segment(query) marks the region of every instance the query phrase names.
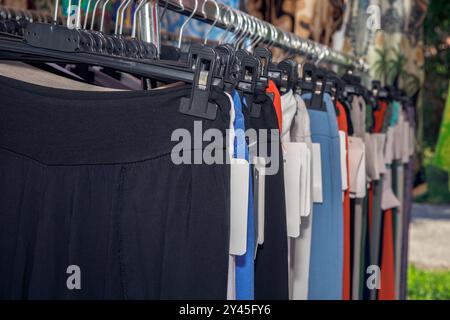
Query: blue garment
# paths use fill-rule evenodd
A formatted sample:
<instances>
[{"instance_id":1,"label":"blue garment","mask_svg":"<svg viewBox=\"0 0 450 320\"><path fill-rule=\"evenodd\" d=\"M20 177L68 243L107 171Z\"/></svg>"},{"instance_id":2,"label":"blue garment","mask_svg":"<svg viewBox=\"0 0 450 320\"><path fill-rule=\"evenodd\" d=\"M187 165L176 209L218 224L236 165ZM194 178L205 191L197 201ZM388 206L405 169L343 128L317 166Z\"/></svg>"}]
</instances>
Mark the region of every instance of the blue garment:
<instances>
[{"instance_id":1,"label":"blue garment","mask_svg":"<svg viewBox=\"0 0 450 320\"><path fill-rule=\"evenodd\" d=\"M323 197L323 203L314 203L313 209L311 251L309 281L309 299L316 300L342 300L343 270L343 213L340 159L340 144L336 114L330 95L324 94L324 100L326 111L308 109L313 143L319 143L321 148L322 183ZM301 97L305 100L311 100L311 94L305 94Z\"/></svg>"},{"instance_id":2,"label":"blue garment","mask_svg":"<svg viewBox=\"0 0 450 320\"><path fill-rule=\"evenodd\" d=\"M236 256L236 300L254 300L254 261L255 239L253 208L253 193L251 168L250 170L248 197L247 234L247 238L246 251L245 255L240 256ZM245 119L242 110L242 106L241 99L237 91L233 91L233 98L235 113L234 128L235 132L234 145L234 157L236 158L249 160L249 152L245 137Z\"/></svg>"}]
</instances>

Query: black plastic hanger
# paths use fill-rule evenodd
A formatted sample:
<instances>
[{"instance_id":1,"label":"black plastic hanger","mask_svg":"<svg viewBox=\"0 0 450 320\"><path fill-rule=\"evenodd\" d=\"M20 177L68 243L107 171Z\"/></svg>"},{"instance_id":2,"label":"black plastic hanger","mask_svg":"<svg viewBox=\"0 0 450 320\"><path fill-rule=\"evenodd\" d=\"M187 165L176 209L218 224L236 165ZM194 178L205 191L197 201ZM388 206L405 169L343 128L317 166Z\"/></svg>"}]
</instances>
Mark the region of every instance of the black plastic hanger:
<instances>
[{"instance_id":1,"label":"black plastic hanger","mask_svg":"<svg viewBox=\"0 0 450 320\"><path fill-rule=\"evenodd\" d=\"M236 56L238 62L239 60L240 67L237 84L236 88L242 97L245 97L249 111L250 117L259 118L261 114L261 105L253 102L255 93L258 91L264 91L266 86L258 82L260 75L259 71L261 70L260 61L251 55L246 51L242 49L236 50Z\"/></svg>"},{"instance_id":2,"label":"black plastic hanger","mask_svg":"<svg viewBox=\"0 0 450 320\"><path fill-rule=\"evenodd\" d=\"M207 119L215 117L217 108L208 103L209 94L211 90L212 72L215 63L216 55L213 49L205 47L201 52L197 53L197 58L194 71L185 64L174 65L162 62L155 59L140 59L89 52L84 51L80 44L81 38L80 33L76 30L53 24L30 23L26 30L24 40L13 39L0 36L0 57L24 61L47 62L60 62L70 64L80 64L95 65L112 68L121 71L168 83L178 81L182 81L194 84L190 104L185 99L180 107L180 112ZM206 77L209 80L205 83L199 82Z\"/></svg>"},{"instance_id":3,"label":"black plastic hanger","mask_svg":"<svg viewBox=\"0 0 450 320\"><path fill-rule=\"evenodd\" d=\"M313 79L315 72L316 68L313 64L309 63L305 63L302 68L302 76L298 81L297 86L297 90L302 94L308 93L312 93L314 89Z\"/></svg>"},{"instance_id":4,"label":"black plastic hanger","mask_svg":"<svg viewBox=\"0 0 450 320\"><path fill-rule=\"evenodd\" d=\"M290 59L286 59L278 63L277 67L280 71L280 81L277 87L280 89L281 93L285 93L291 90L295 93L298 80L298 64L294 60Z\"/></svg>"}]
</instances>

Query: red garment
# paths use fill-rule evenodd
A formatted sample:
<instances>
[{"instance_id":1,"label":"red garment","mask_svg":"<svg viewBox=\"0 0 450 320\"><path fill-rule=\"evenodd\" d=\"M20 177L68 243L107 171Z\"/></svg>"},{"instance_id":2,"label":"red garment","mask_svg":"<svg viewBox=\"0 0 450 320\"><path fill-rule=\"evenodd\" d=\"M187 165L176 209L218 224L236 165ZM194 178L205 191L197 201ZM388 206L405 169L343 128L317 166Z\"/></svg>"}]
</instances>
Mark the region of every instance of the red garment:
<instances>
[{"instance_id":1,"label":"red garment","mask_svg":"<svg viewBox=\"0 0 450 320\"><path fill-rule=\"evenodd\" d=\"M350 213L350 188L348 187L344 194L343 208L344 236L344 248L343 271L343 291L342 295L344 300L351 300L351 249L350 220L351 220ZM347 154L346 158L347 172L349 172L348 144L348 126L346 114L346 110L338 100L336 106L338 110L337 119L339 130L346 132L346 148ZM347 186L351 185L350 184L349 177L347 174Z\"/></svg>"},{"instance_id":2,"label":"red garment","mask_svg":"<svg viewBox=\"0 0 450 320\"><path fill-rule=\"evenodd\" d=\"M381 237L382 244L381 249L381 287L378 294L378 300L395 300L395 267L394 244L393 213L391 209L383 212L383 227ZM379 109L373 111L374 117L374 132L378 134L382 132L385 115L388 108L388 103L385 101L378 101ZM373 214L369 209L369 223ZM373 189L371 193L368 194L373 196ZM369 228L369 232L371 235L371 228ZM368 208L372 209L372 205Z\"/></svg>"},{"instance_id":3,"label":"red garment","mask_svg":"<svg viewBox=\"0 0 450 320\"><path fill-rule=\"evenodd\" d=\"M381 133L382 131L384 121L384 117L387 110L388 106L387 102L383 101L378 101L379 108L378 109L373 111L374 119L374 125L373 129L374 133Z\"/></svg>"},{"instance_id":4,"label":"red garment","mask_svg":"<svg viewBox=\"0 0 450 320\"><path fill-rule=\"evenodd\" d=\"M384 211L384 219L383 226L382 245L381 268L381 287L378 294L378 300L395 300L395 269L394 246L393 221L393 213L391 209Z\"/></svg>"},{"instance_id":5,"label":"red garment","mask_svg":"<svg viewBox=\"0 0 450 320\"><path fill-rule=\"evenodd\" d=\"M273 96L273 103L277 117L279 128L280 134L282 131L282 115L281 100L281 96L279 91L275 83L271 80L268 81L268 86L266 90L266 93L274 95Z\"/></svg>"}]
</instances>

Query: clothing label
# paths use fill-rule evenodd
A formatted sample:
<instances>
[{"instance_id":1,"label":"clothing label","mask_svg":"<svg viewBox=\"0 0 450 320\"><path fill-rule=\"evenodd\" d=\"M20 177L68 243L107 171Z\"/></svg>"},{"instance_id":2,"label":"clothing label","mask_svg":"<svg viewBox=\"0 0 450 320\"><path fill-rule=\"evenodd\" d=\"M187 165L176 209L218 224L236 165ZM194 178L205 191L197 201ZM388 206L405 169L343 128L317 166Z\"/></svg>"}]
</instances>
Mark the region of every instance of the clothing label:
<instances>
[{"instance_id":1,"label":"clothing label","mask_svg":"<svg viewBox=\"0 0 450 320\"><path fill-rule=\"evenodd\" d=\"M243 159L237 159L231 159L230 170L231 171L230 184L230 244L229 253L235 255L244 255L246 252L247 226L248 206L249 178L249 162Z\"/></svg>"},{"instance_id":2,"label":"clothing label","mask_svg":"<svg viewBox=\"0 0 450 320\"><path fill-rule=\"evenodd\" d=\"M308 155L308 148L306 144L307 143L299 143L302 145L301 148L301 164L300 187L300 192L299 196L300 200L300 216L305 216L307 215L306 211L307 207L307 189L308 187L307 182L308 176L307 178L307 173L308 167L307 169L308 161L307 159Z\"/></svg>"},{"instance_id":3,"label":"clothing label","mask_svg":"<svg viewBox=\"0 0 450 320\"><path fill-rule=\"evenodd\" d=\"M373 134L372 137L375 138L376 147L375 150L375 155L377 158L377 172L381 175L385 173L386 172L386 168L384 156L384 152L386 143L386 134L382 133L376 133L378 134Z\"/></svg>"},{"instance_id":4,"label":"clothing label","mask_svg":"<svg viewBox=\"0 0 450 320\"><path fill-rule=\"evenodd\" d=\"M254 167L255 177L257 177L256 183L254 185L254 190L257 194L257 202L254 202L254 206L258 207L255 209L257 224L257 239L256 243L262 245L264 242L264 237L265 215L265 173L266 159L261 157L254 157Z\"/></svg>"},{"instance_id":5,"label":"clothing label","mask_svg":"<svg viewBox=\"0 0 450 320\"><path fill-rule=\"evenodd\" d=\"M258 234L259 229L258 208L259 196L258 183L259 185L260 176L259 171L255 169L254 165L250 167L253 169L252 179L253 177L253 213L252 211L254 222L254 259L256 259L257 250L258 246L258 239L259 235Z\"/></svg>"},{"instance_id":6,"label":"clothing label","mask_svg":"<svg viewBox=\"0 0 450 320\"><path fill-rule=\"evenodd\" d=\"M355 137L349 137L349 164L350 186L350 192L355 195L356 198L361 198L365 197L366 191L366 181L365 150L365 146L363 140L359 138Z\"/></svg>"},{"instance_id":7,"label":"clothing label","mask_svg":"<svg viewBox=\"0 0 450 320\"><path fill-rule=\"evenodd\" d=\"M306 187L305 198L306 200L305 205L304 216L306 217L310 215L311 213L312 204L311 189L312 184L311 183L312 174L311 161L311 153L310 149L306 146L306 165L305 169L306 175Z\"/></svg>"},{"instance_id":8,"label":"clothing label","mask_svg":"<svg viewBox=\"0 0 450 320\"><path fill-rule=\"evenodd\" d=\"M312 146L313 155L312 153L313 169L313 202L316 203L323 203L323 195L322 184L323 186L322 177L322 168L321 163L322 165L321 156L321 148L320 144L316 143L313 143Z\"/></svg>"},{"instance_id":9,"label":"clothing label","mask_svg":"<svg viewBox=\"0 0 450 320\"><path fill-rule=\"evenodd\" d=\"M296 238L300 236L300 207L301 199L300 201L301 194L300 190L301 186L301 179L302 159L305 153L304 149L307 145L300 143L284 143L283 146L284 170L285 198L286 196L286 210L287 232L289 237Z\"/></svg>"},{"instance_id":10,"label":"clothing label","mask_svg":"<svg viewBox=\"0 0 450 320\"><path fill-rule=\"evenodd\" d=\"M346 136L346 132L342 131L339 131L340 145L341 170L342 188L343 191L347 190L348 186L347 175L347 157Z\"/></svg>"},{"instance_id":11,"label":"clothing label","mask_svg":"<svg viewBox=\"0 0 450 320\"><path fill-rule=\"evenodd\" d=\"M387 130L386 136L385 155L385 164L388 165L392 164L393 158L393 152L394 144L393 146L394 136L394 129L393 127L389 127Z\"/></svg>"}]
</instances>

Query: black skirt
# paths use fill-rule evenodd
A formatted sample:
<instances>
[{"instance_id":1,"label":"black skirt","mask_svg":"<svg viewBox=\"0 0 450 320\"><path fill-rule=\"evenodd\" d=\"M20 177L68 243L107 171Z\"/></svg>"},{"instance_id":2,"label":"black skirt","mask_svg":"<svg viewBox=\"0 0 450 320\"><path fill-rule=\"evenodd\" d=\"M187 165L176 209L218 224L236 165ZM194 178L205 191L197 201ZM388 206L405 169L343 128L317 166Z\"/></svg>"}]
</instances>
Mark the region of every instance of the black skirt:
<instances>
[{"instance_id":1,"label":"black skirt","mask_svg":"<svg viewBox=\"0 0 450 320\"><path fill-rule=\"evenodd\" d=\"M174 129L184 128L192 134L194 121L202 121L203 129L216 128L223 132L229 125L229 100L223 93L215 92L212 99L219 107L217 119L211 121L180 114L178 110L180 99L190 95L190 86L139 92L84 92L48 88L0 77L0 299L226 299L229 237L229 166L221 164L175 165L171 159L172 148L178 142L170 141Z\"/></svg>"}]
</instances>

